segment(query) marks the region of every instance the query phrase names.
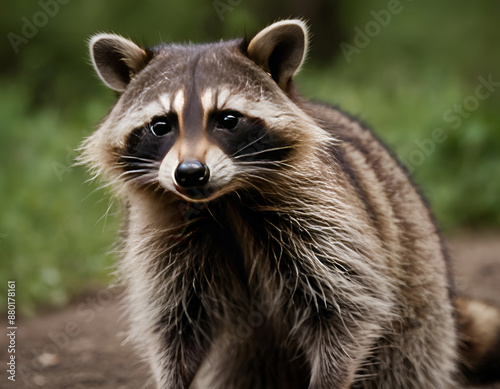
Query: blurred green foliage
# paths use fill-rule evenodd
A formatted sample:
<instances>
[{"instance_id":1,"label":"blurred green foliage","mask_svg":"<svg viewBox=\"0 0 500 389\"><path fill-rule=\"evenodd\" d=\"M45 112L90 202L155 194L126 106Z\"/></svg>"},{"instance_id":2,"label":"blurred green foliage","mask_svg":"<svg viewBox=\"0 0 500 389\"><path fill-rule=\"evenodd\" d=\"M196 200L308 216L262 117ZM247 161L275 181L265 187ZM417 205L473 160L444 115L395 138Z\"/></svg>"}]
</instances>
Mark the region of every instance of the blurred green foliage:
<instances>
[{"instance_id":1,"label":"blurred green foliage","mask_svg":"<svg viewBox=\"0 0 500 389\"><path fill-rule=\"evenodd\" d=\"M14 2L2 5L0 29L0 156L0 282L4 294L7 279L17 279L19 311L30 315L38 305L61 305L93 283L108 282L114 258L108 254L119 229L119 206L113 205L105 190L99 190L97 183L84 183L89 177L81 167L72 167L79 142L92 131L114 100L114 94L102 86L89 65L86 41L95 32L110 31L122 34L144 44L154 44L160 41L205 41L251 34L276 17L302 16L299 11L305 2L281 0L275 3L273 14L266 14L266 2L242 0L191 1L73 0L61 4L51 0L35 2ZM494 90L472 110L466 110L457 127L449 119L457 104L472 103L481 76L500 82L499 16L500 3L491 0L473 3L445 0L438 2L401 0L399 13L391 15L390 21L375 34L376 13L388 9L388 0L372 0L363 2L335 1L336 14L321 12L326 1L314 0L303 14L310 18L314 35L318 36L318 47L313 36L313 57L307 62L296 81L305 96L337 104L347 111L361 116L414 171L415 178L429 198L439 221L447 232L462 228L498 228L500 224L500 90ZM355 45L357 33L371 27L369 43L346 58L338 42ZM328 18L339 28L329 31L332 40L319 39L323 32L313 27L328 25ZM428 141L437 127L447 138L431 147ZM31 38L26 38L26 21L40 24ZM12 46L13 33L22 38L24 43ZM423 159L416 158L419 151L425 154ZM0 312L6 308L1 299Z\"/></svg>"}]
</instances>

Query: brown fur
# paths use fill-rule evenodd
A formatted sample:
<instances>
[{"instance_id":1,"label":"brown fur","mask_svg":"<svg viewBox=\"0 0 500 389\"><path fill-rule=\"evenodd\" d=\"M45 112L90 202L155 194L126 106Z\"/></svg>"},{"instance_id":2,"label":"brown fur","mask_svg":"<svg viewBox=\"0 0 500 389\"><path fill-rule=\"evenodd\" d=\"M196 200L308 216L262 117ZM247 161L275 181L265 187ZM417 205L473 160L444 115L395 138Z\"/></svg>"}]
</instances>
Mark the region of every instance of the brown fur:
<instances>
[{"instance_id":1,"label":"brown fur","mask_svg":"<svg viewBox=\"0 0 500 389\"><path fill-rule=\"evenodd\" d=\"M84 142L82 160L91 166L96 175L105 177L126 206L126 227L120 271L128 290L126 301L131 327L130 336L149 362L158 388L311 388L452 388L456 383L459 349L451 282L445 250L430 211L401 166L369 129L337 109L305 100L295 90L291 79L301 65L307 48L307 31L302 21L281 21L261 31L248 43L239 40L203 45L163 45L146 51L127 41L107 35L91 39L92 59L100 76L109 87L124 92L98 130ZM484 361L499 330L493 308L486 328L469 316L477 306L459 301L459 328L469 334L468 355ZM184 161L194 161L211 173L208 182L183 190L176 177ZM471 373L481 371L482 363L467 365ZM160 121L164 133L159 136L151 129ZM235 130L223 127L226 120L238 123Z\"/></svg>"}]
</instances>

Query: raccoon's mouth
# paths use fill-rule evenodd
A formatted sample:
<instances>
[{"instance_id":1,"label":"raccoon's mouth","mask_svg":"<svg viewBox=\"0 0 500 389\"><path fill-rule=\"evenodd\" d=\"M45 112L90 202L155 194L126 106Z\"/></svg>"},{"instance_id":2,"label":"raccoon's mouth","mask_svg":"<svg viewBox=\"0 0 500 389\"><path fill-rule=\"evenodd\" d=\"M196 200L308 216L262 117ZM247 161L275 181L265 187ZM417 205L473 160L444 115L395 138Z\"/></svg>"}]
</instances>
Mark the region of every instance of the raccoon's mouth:
<instances>
[{"instance_id":1,"label":"raccoon's mouth","mask_svg":"<svg viewBox=\"0 0 500 389\"><path fill-rule=\"evenodd\" d=\"M213 197L213 191L206 187L183 188L176 184L174 184L174 188L181 197L188 201L194 201L198 202L203 201L203 202L210 201L211 197Z\"/></svg>"}]
</instances>

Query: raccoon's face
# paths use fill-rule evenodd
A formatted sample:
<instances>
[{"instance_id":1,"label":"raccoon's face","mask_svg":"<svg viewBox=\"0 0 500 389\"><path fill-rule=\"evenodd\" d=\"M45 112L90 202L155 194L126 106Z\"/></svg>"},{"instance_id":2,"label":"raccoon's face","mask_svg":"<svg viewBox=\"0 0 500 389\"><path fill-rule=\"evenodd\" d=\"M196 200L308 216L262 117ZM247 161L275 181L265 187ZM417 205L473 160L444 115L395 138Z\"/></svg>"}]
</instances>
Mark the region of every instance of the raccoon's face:
<instances>
[{"instance_id":1,"label":"raccoon's face","mask_svg":"<svg viewBox=\"0 0 500 389\"><path fill-rule=\"evenodd\" d=\"M306 152L304 144L312 143L321 133L311 119L295 106L286 94L291 78L303 61L307 45L307 32L303 22L295 20L277 22L263 30L247 44L241 41L233 41L201 45L166 45L146 50L119 36L106 34L96 35L90 43L93 62L100 77L107 86L122 93L118 101L99 129L85 142L84 155L96 168L126 187L130 185L144 189L167 191L192 202L209 201L231 191L256 186L253 180L265 173L282 169L290 159L298 157L299 143L302 152Z\"/></svg>"}]
</instances>

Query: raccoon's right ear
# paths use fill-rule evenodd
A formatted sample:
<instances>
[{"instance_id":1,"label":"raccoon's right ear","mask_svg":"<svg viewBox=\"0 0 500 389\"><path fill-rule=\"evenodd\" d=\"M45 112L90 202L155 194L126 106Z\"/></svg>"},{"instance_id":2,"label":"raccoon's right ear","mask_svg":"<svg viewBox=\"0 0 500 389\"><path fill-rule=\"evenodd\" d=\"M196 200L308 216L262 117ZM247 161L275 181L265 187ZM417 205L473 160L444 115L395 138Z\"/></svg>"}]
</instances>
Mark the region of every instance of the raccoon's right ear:
<instances>
[{"instance_id":1,"label":"raccoon's right ear","mask_svg":"<svg viewBox=\"0 0 500 389\"><path fill-rule=\"evenodd\" d=\"M251 39L246 49L246 53L249 58L271 75L281 88L285 89L292 76L297 73L305 58L308 46L308 32L307 25L302 20L296 19L279 21L267 27L258 33L255 37Z\"/></svg>"},{"instance_id":2,"label":"raccoon's right ear","mask_svg":"<svg viewBox=\"0 0 500 389\"><path fill-rule=\"evenodd\" d=\"M133 42L118 35L112 34L99 34L94 36L90 39L89 46L92 62L97 73L106 86L116 91L120 92L124 91L134 75L144 68L150 59L146 51Z\"/></svg>"}]
</instances>

